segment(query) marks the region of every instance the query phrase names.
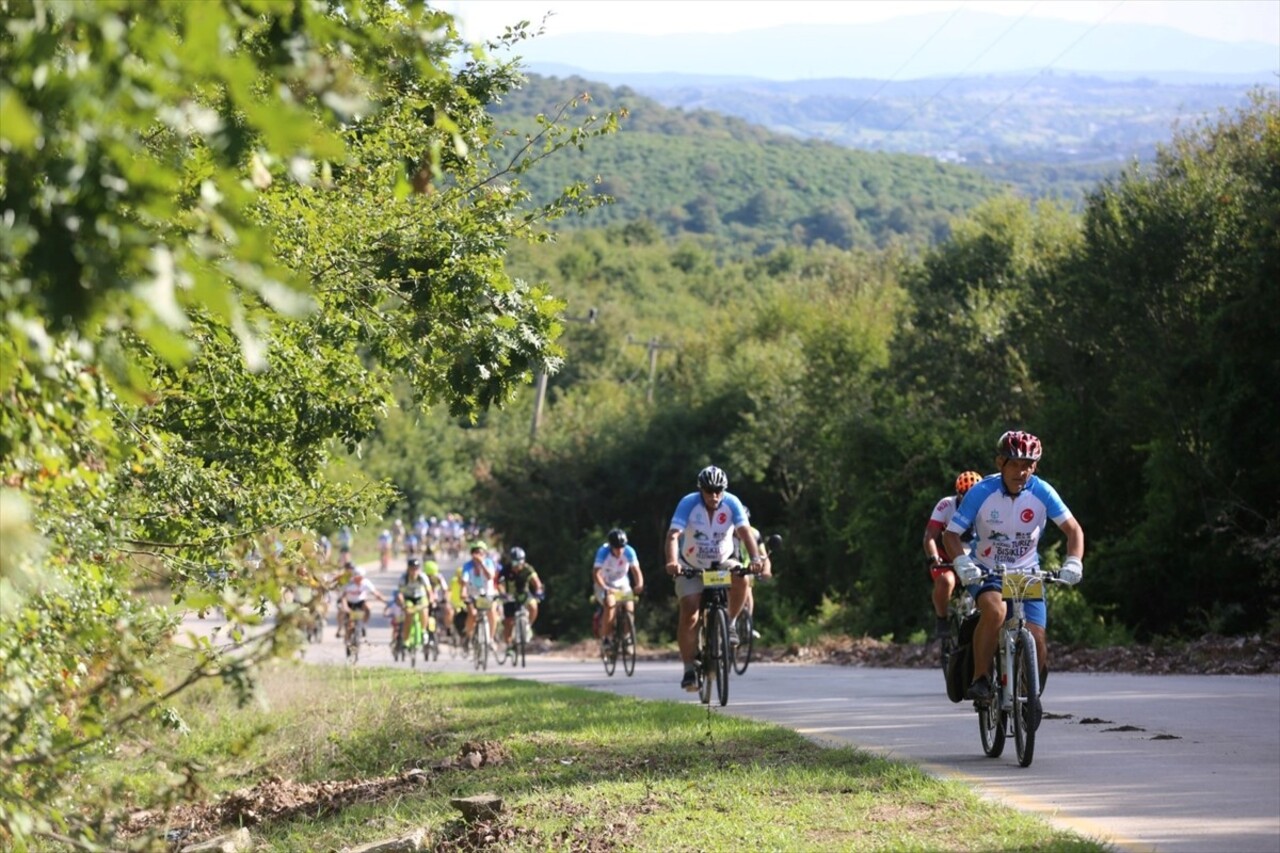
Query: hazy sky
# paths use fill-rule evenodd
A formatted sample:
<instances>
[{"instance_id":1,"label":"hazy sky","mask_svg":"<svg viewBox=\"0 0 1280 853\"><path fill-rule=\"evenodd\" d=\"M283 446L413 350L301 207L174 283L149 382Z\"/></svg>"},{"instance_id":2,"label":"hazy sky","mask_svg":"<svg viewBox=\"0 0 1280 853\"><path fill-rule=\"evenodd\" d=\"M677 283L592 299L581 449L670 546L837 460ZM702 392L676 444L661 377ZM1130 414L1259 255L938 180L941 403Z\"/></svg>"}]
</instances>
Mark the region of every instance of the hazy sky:
<instances>
[{"instance_id":1,"label":"hazy sky","mask_svg":"<svg viewBox=\"0 0 1280 853\"><path fill-rule=\"evenodd\" d=\"M435 6L456 15L464 38L475 41L498 35L506 25L529 19L536 27L548 10L555 13L545 24L548 36L577 32L622 32L649 34L728 32L766 28L788 23L853 24L961 8L1018 17L1029 11L1029 16L1094 23L1105 16L1108 23L1139 23L1163 25L1222 41L1260 41L1280 45L1280 0L1038 0L909 0L677 0L438 0Z\"/></svg>"}]
</instances>

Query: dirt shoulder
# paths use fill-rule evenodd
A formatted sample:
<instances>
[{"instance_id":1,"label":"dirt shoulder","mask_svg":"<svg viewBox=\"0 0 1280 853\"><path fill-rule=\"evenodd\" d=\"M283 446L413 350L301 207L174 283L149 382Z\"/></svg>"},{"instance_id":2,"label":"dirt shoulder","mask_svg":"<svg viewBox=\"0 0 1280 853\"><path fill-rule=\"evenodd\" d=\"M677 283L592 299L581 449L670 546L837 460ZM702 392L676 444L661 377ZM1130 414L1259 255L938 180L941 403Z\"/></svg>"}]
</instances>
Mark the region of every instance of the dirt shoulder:
<instances>
[{"instance_id":1,"label":"dirt shoulder","mask_svg":"<svg viewBox=\"0 0 1280 853\"><path fill-rule=\"evenodd\" d=\"M1101 648L1070 647L1051 643L1051 669L1060 672L1117 672L1159 674L1280 674L1280 636L1226 637L1207 635L1194 641ZM815 663L875 667L930 668L939 665L937 644L896 644L865 637L828 636L810 645L792 645L788 647L755 647L753 659L772 662ZM548 655L590 660L599 654L595 642L585 641L570 645L555 644L547 651ZM639 657L650 660L674 660L677 656L673 648L649 648L641 650Z\"/></svg>"}]
</instances>

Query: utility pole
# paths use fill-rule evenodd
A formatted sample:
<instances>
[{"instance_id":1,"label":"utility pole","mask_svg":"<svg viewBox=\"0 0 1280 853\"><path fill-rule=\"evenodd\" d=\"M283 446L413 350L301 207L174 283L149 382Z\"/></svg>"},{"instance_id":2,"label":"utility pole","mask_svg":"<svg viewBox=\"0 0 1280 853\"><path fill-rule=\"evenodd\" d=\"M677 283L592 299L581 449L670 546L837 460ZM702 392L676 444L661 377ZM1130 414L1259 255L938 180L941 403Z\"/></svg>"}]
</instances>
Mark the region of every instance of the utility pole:
<instances>
[{"instance_id":1,"label":"utility pole","mask_svg":"<svg viewBox=\"0 0 1280 853\"><path fill-rule=\"evenodd\" d=\"M540 369L535 372L535 396L530 437L532 441L536 440L537 433L540 425L548 382L548 376L544 370ZM578 317L571 317L567 316L560 318L567 322L594 324L598 316L598 311L597 307L591 307L585 315Z\"/></svg>"},{"instance_id":2,"label":"utility pole","mask_svg":"<svg viewBox=\"0 0 1280 853\"><path fill-rule=\"evenodd\" d=\"M648 351L648 363L649 373L646 399L651 404L653 400L656 377L657 356L660 349L679 349L678 345L661 343L658 336L651 337L648 342L635 342L629 334L626 341L629 344L646 346Z\"/></svg>"}]
</instances>

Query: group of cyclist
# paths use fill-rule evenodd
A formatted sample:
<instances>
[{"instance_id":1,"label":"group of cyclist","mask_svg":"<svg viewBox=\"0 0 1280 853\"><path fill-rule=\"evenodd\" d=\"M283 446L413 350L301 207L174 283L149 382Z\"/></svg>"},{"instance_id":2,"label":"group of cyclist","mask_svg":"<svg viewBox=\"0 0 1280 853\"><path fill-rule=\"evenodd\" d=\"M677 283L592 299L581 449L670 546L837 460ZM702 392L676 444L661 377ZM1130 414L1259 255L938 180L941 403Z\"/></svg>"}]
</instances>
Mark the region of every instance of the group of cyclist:
<instances>
[{"instance_id":1,"label":"group of cyclist","mask_svg":"<svg viewBox=\"0 0 1280 853\"><path fill-rule=\"evenodd\" d=\"M972 597L979 617L973 638L974 676L964 696L981 705L994 695L989 666L1006 612L998 569L1020 571L1039 567L1038 545L1048 522L1056 524L1066 536L1066 554L1057 576L1067 584L1079 583L1083 574L1084 532L1053 486L1035 474L1043 450L1039 438L1025 431L1006 431L996 442L994 472L984 476L970 469L956 476L953 492L937 502L924 530L923 547L929 573L937 639L948 630L947 615L950 598L964 588ZM503 598L503 639L509 644L518 607L528 607L530 625L536 621L545 587L522 547L512 547L500 563L482 539L470 542L469 557L446 585L430 548L419 558L420 539L406 538L406 566L391 600L381 594L350 558L345 540L337 584L340 637L351 614L367 619L369 598L387 603L398 638L406 637L405 611L425 621L429 612L466 639L473 635L479 617L489 620L489 636L498 637L496 607L477 607L477 599L490 602ZM749 570L747 576L733 574L729 594L729 621L732 626L743 609L752 607L751 576L771 577L770 558L741 500L728 490L727 473L712 464L699 471L696 490L679 499L664 539L664 569L673 580L678 601L677 638L683 669L681 688L696 691L695 655L698 613L703 587L698 573L682 571L738 562ZM646 586L639 559L624 530L614 527L596 551L591 573L594 597L601 611L597 635L608 644L619 604L630 610ZM1042 685L1047 675L1046 608L1043 599L1026 602L1025 614L1036 644ZM295 599L314 607L324 605L327 584L308 578ZM392 549L403 523L395 523L389 534ZM432 523L420 517L430 542ZM739 642L731 630L730 644Z\"/></svg>"},{"instance_id":2,"label":"group of cyclist","mask_svg":"<svg viewBox=\"0 0 1280 853\"><path fill-rule=\"evenodd\" d=\"M1057 574L1060 581L1074 586L1083 576L1084 532L1053 486L1035 474L1043 452L1040 439L1025 431L1007 431L996 441L995 472L984 477L975 471L963 471L955 480L954 493L939 500L925 528L923 546L933 587L932 600L936 617L935 634L940 640L947 629L947 610L950 597L963 587L972 597L979 615L973 638L973 678L964 695L980 706L990 702L995 692L989 669L1008 607L1002 597L1002 577L997 570L1027 571L1039 568L1038 546L1048 521L1057 525L1066 536L1066 555ZM1024 610L1029 630L1035 640L1042 689L1047 676L1046 609L1044 598L1025 601Z\"/></svg>"}]
</instances>

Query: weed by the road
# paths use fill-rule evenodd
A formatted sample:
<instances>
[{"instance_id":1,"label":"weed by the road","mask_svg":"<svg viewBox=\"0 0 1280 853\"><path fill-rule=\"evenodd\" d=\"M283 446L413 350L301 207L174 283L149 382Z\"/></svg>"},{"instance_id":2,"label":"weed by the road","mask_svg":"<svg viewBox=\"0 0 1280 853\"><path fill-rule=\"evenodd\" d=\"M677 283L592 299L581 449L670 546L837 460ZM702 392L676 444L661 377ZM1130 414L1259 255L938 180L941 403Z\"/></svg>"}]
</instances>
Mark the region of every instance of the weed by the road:
<instances>
[{"instance_id":1,"label":"weed by the road","mask_svg":"<svg viewBox=\"0 0 1280 853\"><path fill-rule=\"evenodd\" d=\"M121 744L107 771L117 779L143 772L163 773L158 756L174 767L189 761L216 768L214 785L201 803L136 815L151 805L132 793L130 832L165 831L190 840L246 824L260 844L275 851L339 849L428 827L434 849L707 850L1103 850L1102 846L1053 829L1041 821L980 799L963 785L935 780L915 768L850 749L820 746L789 730L735 717L689 703L653 702L493 676L449 676L388 669L321 667L279 664L267 671L259 705L235 709L227 692L211 686L192 693L179 708L190 733L148 731L145 739ZM462 821L448 800L485 792L502 796L505 810L492 820Z\"/></svg>"}]
</instances>

